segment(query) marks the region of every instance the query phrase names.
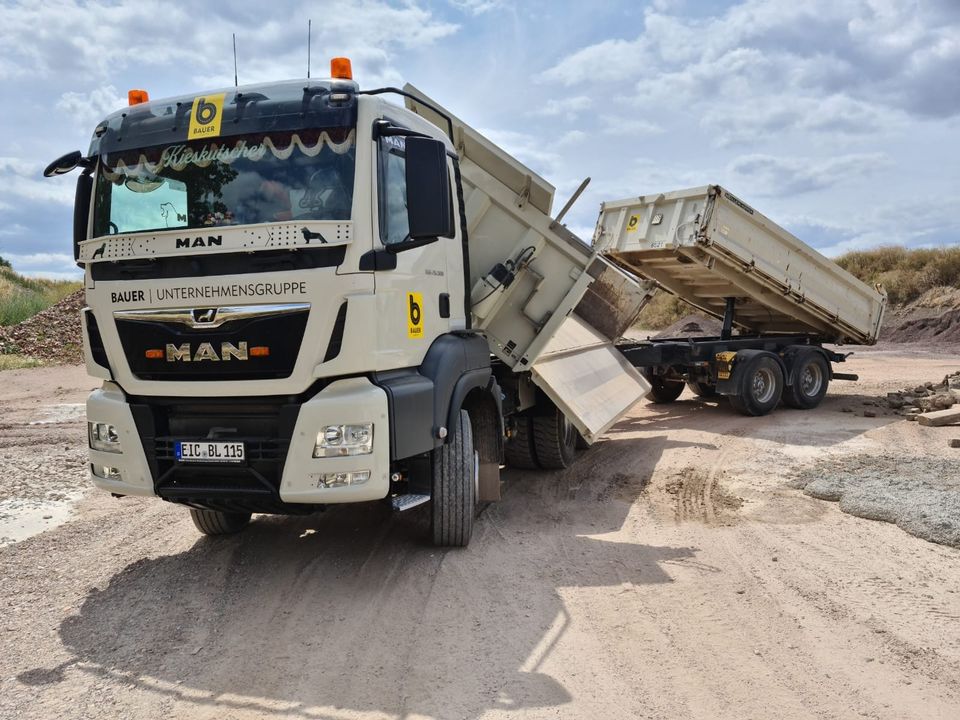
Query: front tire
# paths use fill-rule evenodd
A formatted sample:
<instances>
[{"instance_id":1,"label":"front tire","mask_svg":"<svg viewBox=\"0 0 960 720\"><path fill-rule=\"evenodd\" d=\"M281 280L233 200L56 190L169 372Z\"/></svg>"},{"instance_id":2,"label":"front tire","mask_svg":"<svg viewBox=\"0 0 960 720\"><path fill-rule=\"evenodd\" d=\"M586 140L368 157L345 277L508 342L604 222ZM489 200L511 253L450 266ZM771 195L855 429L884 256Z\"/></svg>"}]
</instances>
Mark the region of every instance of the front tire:
<instances>
[{"instance_id":1,"label":"front tire","mask_svg":"<svg viewBox=\"0 0 960 720\"><path fill-rule=\"evenodd\" d=\"M739 413L750 416L763 416L772 411L779 403L783 394L784 378L781 366L771 354L762 354L750 358L739 379L736 395L729 395L730 403Z\"/></svg>"},{"instance_id":2,"label":"front tire","mask_svg":"<svg viewBox=\"0 0 960 720\"><path fill-rule=\"evenodd\" d=\"M452 428L452 437L432 452L432 473L433 477L431 511L432 540L435 546L465 547L470 541L476 511L477 493L477 459L474 451L471 422L467 411L461 409L456 427Z\"/></svg>"},{"instance_id":3,"label":"front tire","mask_svg":"<svg viewBox=\"0 0 960 720\"><path fill-rule=\"evenodd\" d=\"M239 532L249 523L252 513L229 513L206 509L190 508L191 518L196 528L202 533L209 536L232 534Z\"/></svg>"},{"instance_id":4,"label":"front tire","mask_svg":"<svg viewBox=\"0 0 960 720\"><path fill-rule=\"evenodd\" d=\"M793 375L793 381L784 388L783 399L788 406L799 409L811 409L817 407L823 399L828 389L830 370L827 361L820 352L813 351L802 353L796 360Z\"/></svg>"}]
</instances>

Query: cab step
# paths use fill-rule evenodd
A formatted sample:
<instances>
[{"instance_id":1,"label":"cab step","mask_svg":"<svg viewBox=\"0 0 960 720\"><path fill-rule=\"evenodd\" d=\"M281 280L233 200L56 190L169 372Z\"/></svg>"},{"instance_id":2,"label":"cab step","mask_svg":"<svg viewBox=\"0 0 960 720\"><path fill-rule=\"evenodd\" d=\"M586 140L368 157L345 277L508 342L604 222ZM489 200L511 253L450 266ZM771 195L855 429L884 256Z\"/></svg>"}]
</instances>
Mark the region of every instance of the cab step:
<instances>
[{"instance_id":1,"label":"cab step","mask_svg":"<svg viewBox=\"0 0 960 720\"><path fill-rule=\"evenodd\" d=\"M394 496L391 500L392 508L396 511L403 511L411 509L427 502L431 499L430 495L422 494L405 494Z\"/></svg>"}]
</instances>

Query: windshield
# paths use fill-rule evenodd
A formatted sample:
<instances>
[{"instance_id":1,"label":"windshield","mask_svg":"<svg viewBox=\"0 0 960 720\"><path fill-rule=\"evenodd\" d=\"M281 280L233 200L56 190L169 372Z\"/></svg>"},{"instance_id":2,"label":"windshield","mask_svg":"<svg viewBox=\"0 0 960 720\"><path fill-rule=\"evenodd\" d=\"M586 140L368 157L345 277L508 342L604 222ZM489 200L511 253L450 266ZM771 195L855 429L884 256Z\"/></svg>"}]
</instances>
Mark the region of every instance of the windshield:
<instances>
[{"instance_id":1,"label":"windshield","mask_svg":"<svg viewBox=\"0 0 960 720\"><path fill-rule=\"evenodd\" d=\"M98 174L94 215L94 236L174 229L303 220L345 220L350 218L354 184L355 132L349 127L240 135L211 141L197 141L114 153L101 157Z\"/></svg>"}]
</instances>

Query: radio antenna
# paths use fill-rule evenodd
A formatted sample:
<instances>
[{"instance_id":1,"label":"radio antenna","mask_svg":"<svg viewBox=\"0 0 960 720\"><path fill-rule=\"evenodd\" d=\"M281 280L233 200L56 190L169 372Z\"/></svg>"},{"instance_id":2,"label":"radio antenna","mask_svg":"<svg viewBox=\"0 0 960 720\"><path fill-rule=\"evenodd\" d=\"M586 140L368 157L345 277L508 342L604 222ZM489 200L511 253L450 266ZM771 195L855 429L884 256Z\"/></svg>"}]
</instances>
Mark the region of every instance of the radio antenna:
<instances>
[{"instance_id":1,"label":"radio antenna","mask_svg":"<svg viewBox=\"0 0 960 720\"><path fill-rule=\"evenodd\" d=\"M308 51L307 74L307 79L310 79L311 61L311 41L312 19L308 19Z\"/></svg>"},{"instance_id":2,"label":"radio antenna","mask_svg":"<svg viewBox=\"0 0 960 720\"><path fill-rule=\"evenodd\" d=\"M234 32L233 35L233 54L235 75L234 79L236 88L238 85L237 62L236 41L236 37Z\"/></svg>"}]
</instances>

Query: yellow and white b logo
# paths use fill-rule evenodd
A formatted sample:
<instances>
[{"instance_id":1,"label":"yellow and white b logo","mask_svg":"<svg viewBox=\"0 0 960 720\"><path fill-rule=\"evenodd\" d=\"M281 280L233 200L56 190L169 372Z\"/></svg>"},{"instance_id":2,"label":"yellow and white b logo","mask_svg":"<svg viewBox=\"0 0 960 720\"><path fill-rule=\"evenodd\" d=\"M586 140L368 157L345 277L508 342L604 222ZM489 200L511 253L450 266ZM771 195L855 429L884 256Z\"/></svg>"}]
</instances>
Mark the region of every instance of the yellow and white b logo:
<instances>
[{"instance_id":1,"label":"yellow and white b logo","mask_svg":"<svg viewBox=\"0 0 960 720\"><path fill-rule=\"evenodd\" d=\"M222 113L225 95L223 93L196 98L194 102L188 130L188 140L216 137L220 134L222 118Z\"/></svg>"}]
</instances>

